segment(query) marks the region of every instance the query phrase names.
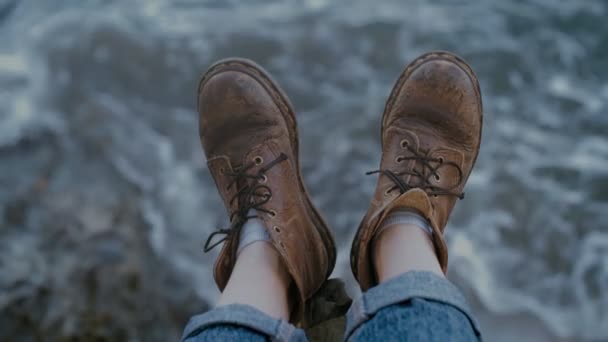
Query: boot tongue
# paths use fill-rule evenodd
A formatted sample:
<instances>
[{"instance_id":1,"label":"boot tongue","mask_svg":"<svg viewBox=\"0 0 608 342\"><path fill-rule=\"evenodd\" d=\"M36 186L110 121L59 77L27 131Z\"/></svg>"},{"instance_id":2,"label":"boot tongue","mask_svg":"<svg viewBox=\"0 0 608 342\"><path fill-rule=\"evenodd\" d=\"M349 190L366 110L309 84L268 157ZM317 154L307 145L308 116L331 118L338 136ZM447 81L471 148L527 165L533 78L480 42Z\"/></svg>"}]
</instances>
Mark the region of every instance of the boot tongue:
<instances>
[{"instance_id":1,"label":"boot tongue","mask_svg":"<svg viewBox=\"0 0 608 342\"><path fill-rule=\"evenodd\" d=\"M393 201L385 208L384 212L384 216L390 212L397 208L408 208L416 210L420 212L424 217L430 221L432 225L436 225L433 216L433 207L428 194L419 188L415 188L406 192L402 194Z\"/></svg>"}]
</instances>

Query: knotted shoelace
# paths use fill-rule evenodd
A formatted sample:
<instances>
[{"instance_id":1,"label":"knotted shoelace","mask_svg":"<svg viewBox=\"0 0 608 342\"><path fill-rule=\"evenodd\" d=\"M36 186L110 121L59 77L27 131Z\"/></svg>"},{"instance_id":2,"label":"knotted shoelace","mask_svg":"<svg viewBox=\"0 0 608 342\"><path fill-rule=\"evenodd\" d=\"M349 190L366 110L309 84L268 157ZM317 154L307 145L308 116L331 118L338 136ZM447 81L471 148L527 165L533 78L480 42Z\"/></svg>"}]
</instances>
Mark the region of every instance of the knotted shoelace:
<instances>
[{"instance_id":1,"label":"knotted shoelace","mask_svg":"<svg viewBox=\"0 0 608 342\"><path fill-rule=\"evenodd\" d=\"M282 152L278 157L261 168L255 173L248 173L249 170L258 164L254 162L248 164L231 171L226 171L226 175L232 178L226 190L230 190L232 186L237 186L239 191L231 198L229 202L231 206L238 200L237 210L230 214L230 225L226 228L219 228L210 234L204 246L205 254L220 244L227 240L231 233L238 233L247 220L259 217L256 215L248 215L249 211L253 209L259 212L263 212L273 216L277 213L262 207L269 201L272 196L272 191L270 187L260 183L267 180L265 173L276 165L288 159L288 157ZM213 242L214 238L219 235L223 235L223 237L217 241Z\"/></svg>"},{"instance_id":2,"label":"knotted shoelace","mask_svg":"<svg viewBox=\"0 0 608 342\"><path fill-rule=\"evenodd\" d=\"M378 173L382 174L388 177L395 185L386 192L389 193L395 190L399 189L401 194L415 188L420 188L428 194L432 196L438 196L442 195L453 196L463 200L464 193L455 192L452 190L459 186L463 179L463 174L461 168L455 163L450 161L446 161L442 158L433 158L426 155L415 150L407 144L401 146L412 152L412 156L398 156L396 160L399 163L406 161L413 160L420 163L423 166L421 171L416 170L417 162L412 169L398 172L393 170L383 169L374 170L366 173L366 175L370 175ZM441 167L452 166L456 168L458 172L458 182L453 186L449 188L443 188L431 183L431 176L438 180L441 178L437 172ZM416 177L420 181L415 184L407 184L402 177L407 175ZM433 166L432 163L437 163L437 166Z\"/></svg>"}]
</instances>

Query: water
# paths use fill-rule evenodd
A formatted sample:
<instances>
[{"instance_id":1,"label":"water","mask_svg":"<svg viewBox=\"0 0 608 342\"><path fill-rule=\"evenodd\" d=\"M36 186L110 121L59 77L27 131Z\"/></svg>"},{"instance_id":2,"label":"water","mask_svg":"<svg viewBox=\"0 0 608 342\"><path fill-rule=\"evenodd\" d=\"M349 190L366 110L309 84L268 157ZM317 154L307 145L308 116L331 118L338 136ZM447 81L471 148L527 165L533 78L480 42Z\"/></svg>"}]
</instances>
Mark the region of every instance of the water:
<instances>
[{"instance_id":1,"label":"water","mask_svg":"<svg viewBox=\"0 0 608 342\"><path fill-rule=\"evenodd\" d=\"M335 231L341 248L335 276L345 277L354 296L357 290L348 265L348 247L373 191L375 179L363 173L378 166L380 115L391 87L404 65L421 53L435 49L452 50L465 58L479 75L484 98L485 124L480 158L466 189L467 195L454 212L447 236L450 247L450 277L462 287L474 306L490 341L608 341L608 102L608 4L604 1L411 1L270 1L147 1L0 0L0 208L0 340L51 339L99 336L114 340L175 340L188 316L209 306L218 293L209 274L213 257L202 253L201 243L210 231L227 221L198 144L194 93L200 74L216 59L234 55L252 58L272 72L290 96L298 113L303 173L315 200Z\"/></svg>"}]
</instances>

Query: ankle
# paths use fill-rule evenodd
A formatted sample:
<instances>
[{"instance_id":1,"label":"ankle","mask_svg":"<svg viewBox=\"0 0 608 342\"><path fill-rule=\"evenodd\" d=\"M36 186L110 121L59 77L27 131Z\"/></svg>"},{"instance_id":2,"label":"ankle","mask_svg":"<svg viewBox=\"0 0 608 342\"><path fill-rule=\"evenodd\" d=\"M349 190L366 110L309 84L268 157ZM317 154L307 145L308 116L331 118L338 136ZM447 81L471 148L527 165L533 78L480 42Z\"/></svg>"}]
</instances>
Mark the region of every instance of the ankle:
<instances>
[{"instance_id":1,"label":"ankle","mask_svg":"<svg viewBox=\"0 0 608 342\"><path fill-rule=\"evenodd\" d=\"M375 238L372 244L372 259L378 281L383 282L410 271L426 271L435 273L441 276L444 276L438 261L430 235L422 229L416 225L410 224L395 224L383 229Z\"/></svg>"},{"instance_id":2,"label":"ankle","mask_svg":"<svg viewBox=\"0 0 608 342\"><path fill-rule=\"evenodd\" d=\"M249 243L240 250L236 262L238 266L239 262L242 269L244 267L253 268L257 272L272 275L272 279L278 281L283 287L287 288L291 285L292 279L279 253L270 241L260 240Z\"/></svg>"},{"instance_id":3,"label":"ankle","mask_svg":"<svg viewBox=\"0 0 608 342\"><path fill-rule=\"evenodd\" d=\"M256 241L245 246L240 252L228 283L219 299L218 306L234 304L243 304L251 306L273 317L288 320L291 312L291 303L289 299L289 291L292 279L278 252L270 242L264 241Z\"/></svg>"}]
</instances>

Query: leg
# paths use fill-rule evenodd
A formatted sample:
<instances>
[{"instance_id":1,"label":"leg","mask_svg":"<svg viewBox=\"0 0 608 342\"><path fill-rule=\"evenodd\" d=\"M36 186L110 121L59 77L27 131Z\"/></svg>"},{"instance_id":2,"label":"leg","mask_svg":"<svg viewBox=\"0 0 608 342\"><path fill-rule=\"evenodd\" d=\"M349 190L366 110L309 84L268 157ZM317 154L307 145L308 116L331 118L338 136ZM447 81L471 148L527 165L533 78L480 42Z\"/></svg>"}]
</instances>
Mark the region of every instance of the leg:
<instances>
[{"instance_id":1,"label":"leg","mask_svg":"<svg viewBox=\"0 0 608 342\"><path fill-rule=\"evenodd\" d=\"M242 304L249 305L277 319L289 320L288 288L291 282L291 278L280 258L278 253L270 243L263 241L258 241L247 246L241 251L227 285L219 299L218 306L224 306L232 304Z\"/></svg>"},{"instance_id":2,"label":"leg","mask_svg":"<svg viewBox=\"0 0 608 342\"><path fill-rule=\"evenodd\" d=\"M283 324L287 326L286 322L289 318L288 291L291 279L277 252L270 243L263 241L257 241L248 245L240 251L233 271L226 287L222 293L218 302L218 308L226 309L228 313L236 308L240 310L245 309L262 318L259 323L264 326L271 327ZM216 325L211 325L207 328L194 330L185 341L189 342L204 341L231 341L235 340L250 341L266 341L268 335L247 327L250 324L252 328L256 327L255 322L244 322L237 320ZM214 311L209 312L213 315Z\"/></svg>"},{"instance_id":3,"label":"leg","mask_svg":"<svg viewBox=\"0 0 608 342\"><path fill-rule=\"evenodd\" d=\"M427 234L417 226L410 224L388 226L375 240L372 249L372 255L378 279L380 283L387 281L409 271L425 271L432 272L441 277L445 277L435 255L434 248L431 240Z\"/></svg>"},{"instance_id":4,"label":"leg","mask_svg":"<svg viewBox=\"0 0 608 342\"><path fill-rule=\"evenodd\" d=\"M347 326L346 337L353 340L470 341L480 339L479 330L460 291L444 277L447 267L447 246L443 236L448 219L457 199L464 198L463 189L477 157L480 142L482 118L481 97L476 77L468 65L458 57L448 53L436 52L421 56L408 66L398 80L386 104L382 122L382 158L380 168L372 173L380 174L373 201L356 234L351 253L351 267L365 295L350 308Z\"/></svg>"}]
</instances>

